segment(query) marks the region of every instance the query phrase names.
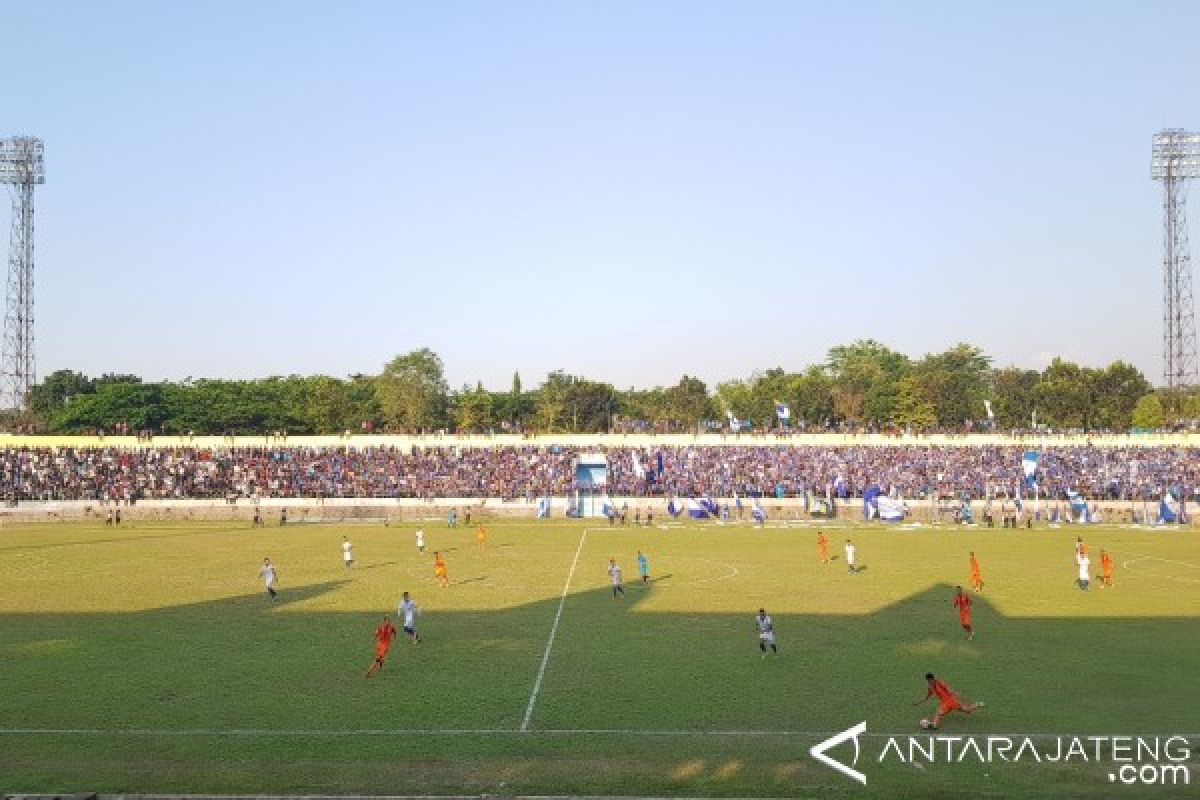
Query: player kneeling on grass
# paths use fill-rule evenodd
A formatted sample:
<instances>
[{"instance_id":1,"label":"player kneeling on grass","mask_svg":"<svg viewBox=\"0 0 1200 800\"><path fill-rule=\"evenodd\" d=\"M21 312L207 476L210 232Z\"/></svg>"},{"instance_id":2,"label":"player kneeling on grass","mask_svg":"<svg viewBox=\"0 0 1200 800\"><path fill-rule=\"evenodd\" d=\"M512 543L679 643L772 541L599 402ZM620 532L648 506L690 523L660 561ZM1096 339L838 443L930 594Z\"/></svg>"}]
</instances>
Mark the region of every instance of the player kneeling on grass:
<instances>
[{"instance_id":1,"label":"player kneeling on grass","mask_svg":"<svg viewBox=\"0 0 1200 800\"><path fill-rule=\"evenodd\" d=\"M759 643L762 658L766 657L768 644L773 653L778 653L773 630L773 623L770 617L765 611L761 607L755 620L756 627L758 631Z\"/></svg>"},{"instance_id":2,"label":"player kneeling on grass","mask_svg":"<svg viewBox=\"0 0 1200 800\"><path fill-rule=\"evenodd\" d=\"M374 636L376 641L375 658L364 677L369 678L378 670L382 668L390 647L390 645L396 634L396 629L391 623L389 617L385 615L381 624L375 629Z\"/></svg>"},{"instance_id":3,"label":"player kneeling on grass","mask_svg":"<svg viewBox=\"0 0 1200 800\"><path fill-rule=\"evenodd\" d=\"M984 706L983 702L963 704L955 692L942 681L935 678L932 673L927 673L925 677L928 687L925 697L913 703L914 706L925 702L931 697L936 695L941 703L932 720L922 720L921 728L935 730L944 716L954 711L959 711L969 714Z\"/></svg>"}]
</instances>

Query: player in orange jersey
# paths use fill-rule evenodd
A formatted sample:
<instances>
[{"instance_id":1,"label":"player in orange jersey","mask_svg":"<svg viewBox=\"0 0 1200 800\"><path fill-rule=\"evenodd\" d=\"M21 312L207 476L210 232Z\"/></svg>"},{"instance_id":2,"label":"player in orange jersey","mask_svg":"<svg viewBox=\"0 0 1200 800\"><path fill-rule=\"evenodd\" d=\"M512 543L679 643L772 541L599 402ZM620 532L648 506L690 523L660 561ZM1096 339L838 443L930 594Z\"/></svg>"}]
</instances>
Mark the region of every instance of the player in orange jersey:
<instances>
[{"instance_id":1,"label":"player in orange jersey","mask_svg":"<svg viewBox=\"0 0 1200 800\"><path fill-rule=\"evenodd\" d=\"M971 585L976 593L981 593L983 585L980 568L975 553L971 550L969 559L970 563Z\"/></svg>"},{"instance_id":2,"label":"player in orange jersey","mask_svg":"<svg viewBox=\"0 0 1200 800\"><path fill-rule=\"evenodd\" d=\"M486 549L487 532L483 524L480 524L477 533L477 541L480 552Z\"/></svg>"},{"instance_id":3,"label":"player in orange jersey","mask_svg":"<svg viewBox=\"0 0 1200 800\"><path fill-rule=\"evenodd\" d=\"M828 541L823 531L818 530L817 544L819 557L822 563L829 563Z\"/></svg>"},{"instance_id":4,"label":"player in orange jersey","mask_svg":"<svg viewBox=\"0 0 1200 800\"><path fill-rule=\"evenodd\" d=\"M439 550L434 552L434 563L435 577L439 585L444 588L449 585L447 567L444 559L441 555Z\"/></svg>"},{"instance_id":5,"label":"player in orange jersey","mask_svg":"<svg viewBox=\"0 0 1200 800\"><path fill-rule=\"evenodd\" d=\"M390 621L390 617L385 615L381 624L375 629L374 636L376 643L374 660L364 676L369 679L378 669L382 668L392 641L396 634L396 630Z\"/></svg>"},{"instance_id":6,"label":"player in orange jersey","mask_svg":"<svg viewBox=\"0 0 1200 800\"><path fill-rule=\"evenodd\" d=\"M954 711L959 711L969 714L984 706L982 702L963 704L956 693L942 681L935 678L932 673L927 673L925 677L928 685L927 694L921 699L913 703L914 706L923 703L931 697L936 695L940 704L938 710L930 721L929 729L936 729L944 716Z\"/></svg>"},{"instance_id":7,"label":"player in orange jersey","mask_svg":"<svg viewBox=\"0 0 1200 800\"><path fill-rule=\"evenodd\" d=\"M961 586L956 586L956 593L952 604L958 609L960 623L967 635L966 637L968 641L973 640L973 631L970 606L971 602L969 596L965 594Z\"/></svg>"},{"instance_id":8,"label":"player in orange jersey","mask_svg":"<svg viewBox=\"0 0 1200 800\"><path fill-rule=\"evenodd\" d=\"M1111 557L1103 548L1100 555L1102 572L1099 588L1114 588L1113 577L1114 565Z\"/></svg>"}]
</instances>

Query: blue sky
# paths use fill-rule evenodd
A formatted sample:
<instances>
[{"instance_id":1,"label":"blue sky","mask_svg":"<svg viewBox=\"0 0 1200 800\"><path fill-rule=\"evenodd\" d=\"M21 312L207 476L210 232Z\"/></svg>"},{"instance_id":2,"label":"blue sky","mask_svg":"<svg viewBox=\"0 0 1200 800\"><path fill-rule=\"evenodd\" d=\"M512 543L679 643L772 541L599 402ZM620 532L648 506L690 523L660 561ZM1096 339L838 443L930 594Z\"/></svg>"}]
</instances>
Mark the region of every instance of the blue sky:
<instances>
[{"instance_id":1,"label":"blue sky","mask_svg":"<svg viewBox=\"0 0 1200 800\"><path fill-rule=\"evenodd\" d=\"M61 368L166 378L374 372L392 355L427 345L443 357L450 382L506 387L516 369L530 387L556 367L625 387L674 383L684 371L714 382L776 366L794 370L821 360L829 346L872 336L916 357L963 340L980 346L998 363L1041 368L1052 353L1096 365L1123 358L1160 380L1161 302L1160 186L1149 179L1151 134L1163 127L1197 128L1200 3L930 3L672 2L203 3L3 2L1 135L36 134L46 142L47 182L37 195L37 348L39 375Z\"/></svg>"}]
</instances>

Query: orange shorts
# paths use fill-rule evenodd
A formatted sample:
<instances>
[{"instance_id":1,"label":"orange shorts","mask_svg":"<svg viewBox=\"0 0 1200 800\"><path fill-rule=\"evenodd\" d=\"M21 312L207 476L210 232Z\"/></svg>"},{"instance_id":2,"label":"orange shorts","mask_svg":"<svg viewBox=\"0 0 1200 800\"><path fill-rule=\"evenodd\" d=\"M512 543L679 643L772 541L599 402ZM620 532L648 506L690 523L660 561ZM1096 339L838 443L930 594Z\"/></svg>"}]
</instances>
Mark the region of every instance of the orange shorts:
<instances>
[{"instance_id":1,"label":"orange shorts","mask_svg":"<svg viewBox=\"0 0 1200 800\"><path fill-rule=\"evenodd\" d=\"M388 653L390 648L390 643L386 644L377 644L375 651L375 657L378 661L384 659Z\"/></svg>"},{"instance_id":2,"label":"orange shorts","mask_svg":"<svg viewBox=\"0 0 1200 800\"><path fill-rule=\"evenodd\" d=\"M960 614L960 623L963 627L967 627L971 626L971 618L970 614Z\"/></svg>"},{"instance_id":3,"label":"orange shorts","mask_svg":"<svg viewBox=\"0 0 1200 800\"><path fill-rule=\"evenodd\" d=\"M957 699L953 700L943 701L939 707L938 712L938 716L943 716L948 713L954 711L961 710L962 707L960 702Z\"/></svg>"}]
</instances>

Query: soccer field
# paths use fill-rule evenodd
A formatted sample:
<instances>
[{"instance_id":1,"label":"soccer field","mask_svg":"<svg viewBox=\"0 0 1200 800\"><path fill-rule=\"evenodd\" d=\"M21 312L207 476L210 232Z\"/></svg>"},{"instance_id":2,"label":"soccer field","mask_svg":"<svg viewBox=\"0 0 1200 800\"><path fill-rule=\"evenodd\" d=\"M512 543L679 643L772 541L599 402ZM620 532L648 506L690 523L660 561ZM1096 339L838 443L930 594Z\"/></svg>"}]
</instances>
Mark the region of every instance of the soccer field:
<instances>
[{"instance_id":1,"label":"soccer field","mask_svg":"<svg viewBox=\"0 0 1200 800\"><path fill-rule=\"evenodd\" d=\"M1053 761L1056 736L1183 736L1200 746L1200 541L1194 534L1093 526L1023 531L825 526L835 560L823 565L816 556L815 527L684 526L611 528L597 521L488 521L487 550L477 547L474 529L427 522L425 554L414 547L414 524L250 528L225 524L39 525L0 528L0 791L216 793L959 797L1101 797L1196 796L1200 764L1194 751L1186 759L1192 785L1121 785L1108 752ZM915 724L935 711L934 700L914 709L930 670L984 709L972 716L950 715L938 735L1028 737L1044 750L1040 760L964 757L909 763L907 737L928 738ZM420 605L420 646L398 638L383 670L367 681L375 627L407 589ZM975 641L965 641L951 600L955 583L968 583L968 551L980 559L986 589L974 603ZM1101 547L1114 554L1116 588L1077 590L1073 545L1083 534L1098 572ZM859 757L849 742L829 754L866 775L866 787L812 758L808 748L865 720ZM773 616L780 653L761 658L753 618L760 606ZM264 555L279 567L279 598L271 601L258 574ZM626 599L613 599L606 570L610 556L624 568ZM445 553L451 586L438 588L431 568L434 549ZM841 549L848 536L857 544L860 572L848 574ZM651 581L641 584L634 556L640 548L649 558ZM348 570L341 561L342 536L349 536L357 562ZM890 736L903 737L903 760L885 751Z\"/></svg>"}]
</instances>

